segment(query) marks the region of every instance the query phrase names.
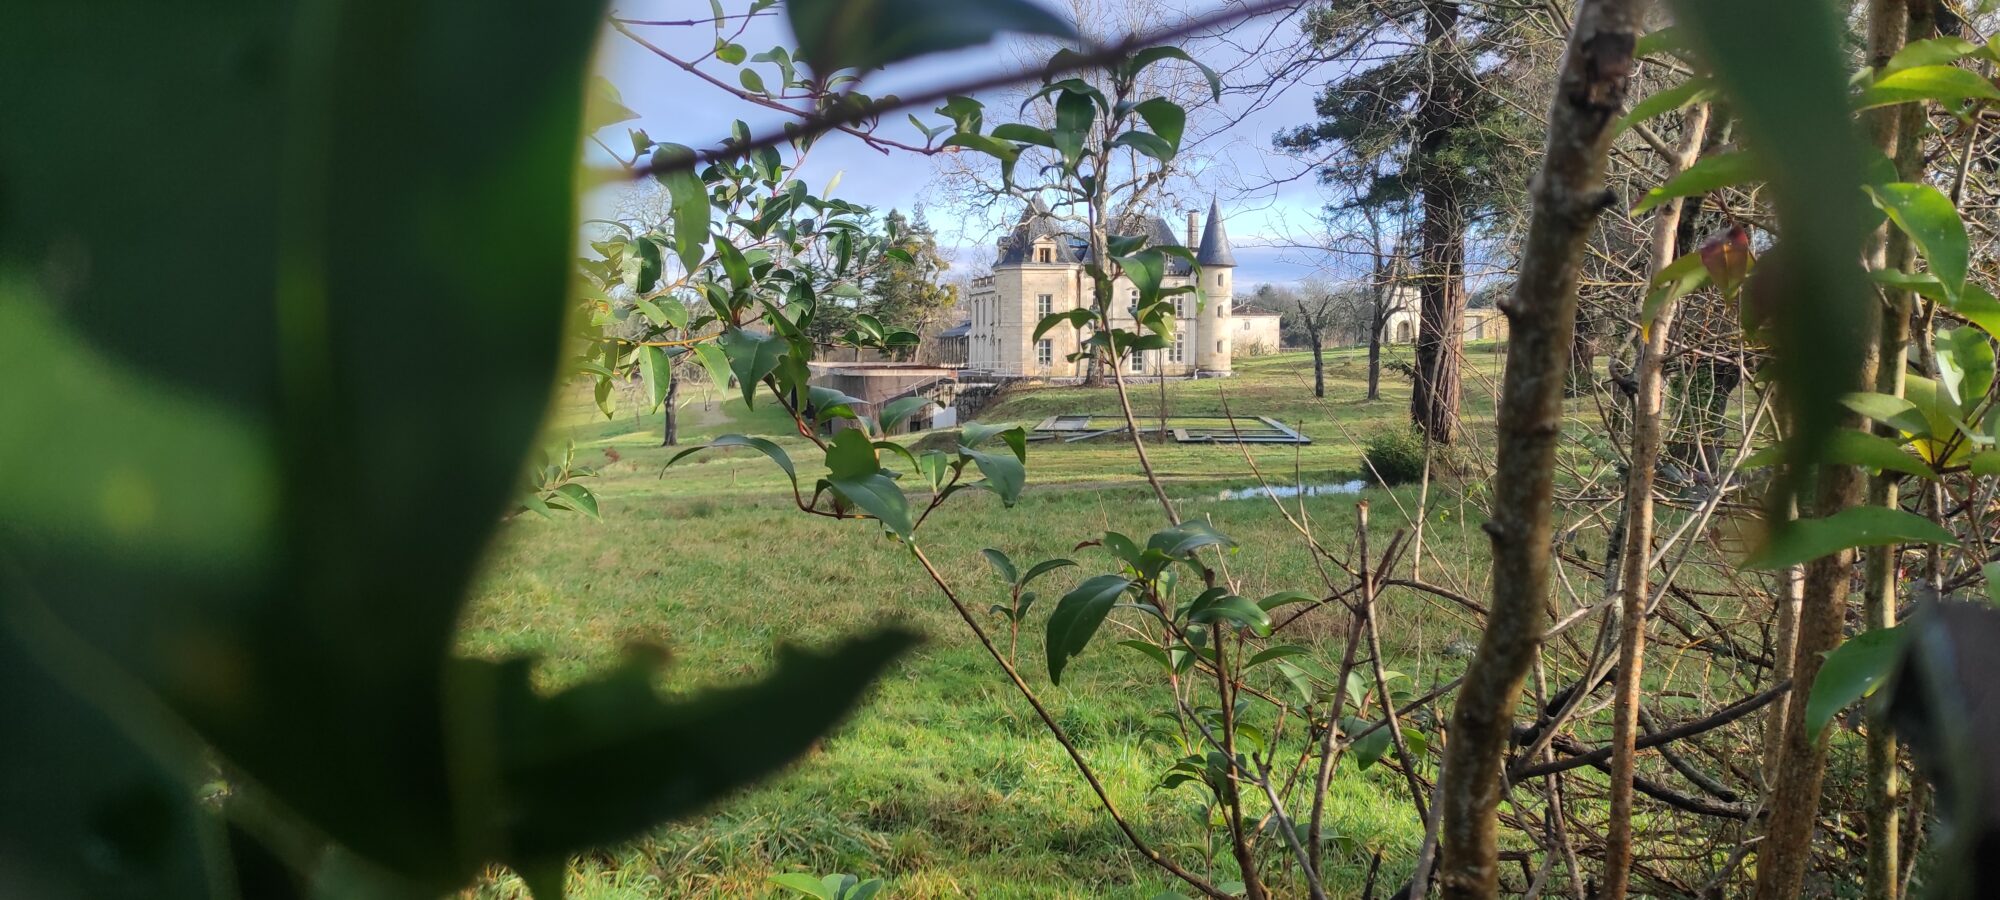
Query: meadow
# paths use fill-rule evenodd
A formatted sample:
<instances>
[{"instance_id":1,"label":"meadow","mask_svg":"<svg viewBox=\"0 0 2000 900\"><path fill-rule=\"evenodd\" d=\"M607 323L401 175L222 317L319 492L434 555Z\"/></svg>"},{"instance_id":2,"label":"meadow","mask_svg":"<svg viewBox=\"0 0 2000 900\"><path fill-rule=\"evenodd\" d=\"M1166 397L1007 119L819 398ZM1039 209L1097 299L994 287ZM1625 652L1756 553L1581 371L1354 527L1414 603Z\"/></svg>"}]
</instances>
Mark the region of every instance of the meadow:
<instances>
[{"instance_id":1,"label":"meadow","mask_svg":"<svg viewBox=\"0 0 2000 900\"><path fill-rule=\"evenodd\" d=\"M703 453L666 469L657 415L603 418L584 394L564 395L550 425L551 442L575 441L579 461L598 466L603 519L520 517L505 530L462 631L465 649L480 655L536 654L543 686L560 687L639 645L661 648L671 660L663 689L671 692L750 679L769 665L778 644L819 644L884 623L900 623L927 636L843 728L789 772L704 816L582 860L571 869L572 896L590 898L779 896L766 880L778 872L846 873L886 879L889 897L1152 898L1171 887L1127 846L1043 728L907 553L867 524L807 516L794 509L782 475L762 456L738 451ZM1326 400L1311 398L1309 357L1296 353L1240 360L1236 378L1166 383L1169 415L1269 415L1303 430L1313 444L1249 448L1165 443L1148 449L1183 515L1205 517L1242 546L1224 563L1247 595L1321 587L1294 519L1339 553L1352 545L1356 499L1369 500L1377 544L1416 515L1419 485L1285 500L1290 519L1268 498L1216 499L1224 490L1258 484L1251 467L1275 484L1343 482L1363 477L1362 448L1369 435L1405 427L1409 382L1385 369L1381 400L1364 402L1365 360L1358 351L1338 351L1330 359ZM967 493L935 514L920 538L955 586L981 610L1005 594L978 551L997 546L1021 562L1068 556L1083 564L1043 584L1046 604L1082 575L1112 570L1103 552L1074 545L1111 529L1141 536L1164 525L1127 442L1112 437L1082 444L1032 443L1027 491L1012 510L985 492ZM1055 687L1041 673L1041 605L1021 630L1020 663L1102 775L1116 800L1155 845L1194 865L1228 855L1210 841L1195 790L1153 788L1176 754L1154 734L1164 698L1143 659L1101 636ZM1329 805L1336 860L1355 887L1377 852L1387 873L1406 866L1420 836L1396 774L1342 764ZM1384 598L1385 654L1419 692L1457 675L1474 634L1465 612L1432 599L1394 593ZM1425 575L1483 593L1484 538L1458 492L1440 483L1427 492ZM683 444L730 432L761 434L802 449L782 411L714 395L684 409ZM978 418L1031 424L1052 413L1116 411L1111 389L1052 387L1018 392ZM1469 353L1466 417L1474 446L1488 427L1497 355ZM1293 637L1335 659L1344 640L1344 618L1319 627L1308 619ZM473 891L473 896L520 897L519 885L501 874ZM1133 385L1140 416L1158 415L1158 384Z\"/></svg>"}]
</instances>

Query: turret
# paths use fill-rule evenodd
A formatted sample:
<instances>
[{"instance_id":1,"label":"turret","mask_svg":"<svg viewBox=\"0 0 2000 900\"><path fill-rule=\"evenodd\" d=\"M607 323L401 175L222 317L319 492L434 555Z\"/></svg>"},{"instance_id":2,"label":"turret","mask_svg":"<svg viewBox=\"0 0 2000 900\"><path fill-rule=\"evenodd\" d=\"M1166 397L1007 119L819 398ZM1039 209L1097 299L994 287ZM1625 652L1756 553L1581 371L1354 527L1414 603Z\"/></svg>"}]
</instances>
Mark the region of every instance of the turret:
<instances>
[{"instance_id":1,"label":"turret","mask_svg":"<svg viewBox=\"0 0 2000 900\"><path fill-rule=\"evenodd\" d=\"M1234 334L1237 326L1232 315L1233 271L1236 264L1218 203L1212 201L1196 257L1200 270L1200 291L1205 300L1195 333L1198 337L1195 356L1196 365L1205 373L1226 373L1230 371Z\"/></svg>"}]
</instances>

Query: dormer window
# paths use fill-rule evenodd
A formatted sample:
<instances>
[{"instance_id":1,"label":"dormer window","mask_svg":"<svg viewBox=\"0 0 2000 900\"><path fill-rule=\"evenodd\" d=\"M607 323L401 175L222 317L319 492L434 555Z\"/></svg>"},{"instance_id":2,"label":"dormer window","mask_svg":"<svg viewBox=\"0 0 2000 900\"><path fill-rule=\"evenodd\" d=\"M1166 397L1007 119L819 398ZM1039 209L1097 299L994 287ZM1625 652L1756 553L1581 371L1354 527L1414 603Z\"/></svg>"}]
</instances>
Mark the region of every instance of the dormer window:
<instances>
[{"instance_id":1,"label":"dormer window","mask_svg":"<svg viewBox=\"0 0 2000 900\"><path fill-rule=\"evenodd\" d=\"M1053 263L1053 248L1045 245L1037 247L1037 262L1045 264Z\"/></svg>"}]
</instances>

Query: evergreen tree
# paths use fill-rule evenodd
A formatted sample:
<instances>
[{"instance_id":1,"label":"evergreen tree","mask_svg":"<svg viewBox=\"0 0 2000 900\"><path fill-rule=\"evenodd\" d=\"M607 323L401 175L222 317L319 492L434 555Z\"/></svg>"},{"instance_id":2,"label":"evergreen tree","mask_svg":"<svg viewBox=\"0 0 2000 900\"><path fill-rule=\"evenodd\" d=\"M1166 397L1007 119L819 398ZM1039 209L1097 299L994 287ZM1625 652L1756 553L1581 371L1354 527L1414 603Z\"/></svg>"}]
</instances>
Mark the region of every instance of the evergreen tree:
<instances>
[{"instance_id":1,"label":"evergreen tree","mask_svg":"<svg viewBox=\"0 0 2000 900\"><path fill-rule=\"evenodd\" d=\"M1325 86L1315 103L1319 121L1278 134L1278 148L1320 155L1321 181L1345 188L1358 215L1417 204L1421 211L1418 258L1413 273L1421 297L1417 349L1417 382L1412 398L1412 419L1435 441L1450 442L1458 430L1462 320L1467 301L1465 270L1467 229L1477 214L1497 198L1498 186L1509 182L1492 174L1504 165L1506 136L1519 125L1504 120L1518 117L1481 84L1505 71L1506 18L1521 13L1498 5L1473 5L1451 0L1426 0L1395 6L1357 0L1336 0L1312 13L1306 24L1312 40L1330 55L1344 55L1359 46L1374 53Z\"/></svg>"}]
</instances>

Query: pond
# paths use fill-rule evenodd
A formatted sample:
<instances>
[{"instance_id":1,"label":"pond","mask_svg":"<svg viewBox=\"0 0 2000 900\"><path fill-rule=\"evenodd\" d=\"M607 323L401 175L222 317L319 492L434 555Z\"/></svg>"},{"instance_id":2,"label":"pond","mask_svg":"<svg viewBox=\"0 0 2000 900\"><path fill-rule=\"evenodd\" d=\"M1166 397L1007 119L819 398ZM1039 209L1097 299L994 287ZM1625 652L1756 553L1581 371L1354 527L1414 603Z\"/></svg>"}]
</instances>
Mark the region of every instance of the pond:
<instances>
[{"instance_id":1,"label":"pond","mask_svg":"<svg viewBox=\"0 0 2000 900\"><path fill-rule=\"evenodd\" d=\"M1267 486L1253 486L1222 490L1211 499L1224 501L1250 499L1265 499L1274 495L1283 500L1302 496L1345 495L1357 495L1370 485L1367 480L1357 480L1303 485L1291 484L1274 484Z\"/></svg>"}]
</instances>

